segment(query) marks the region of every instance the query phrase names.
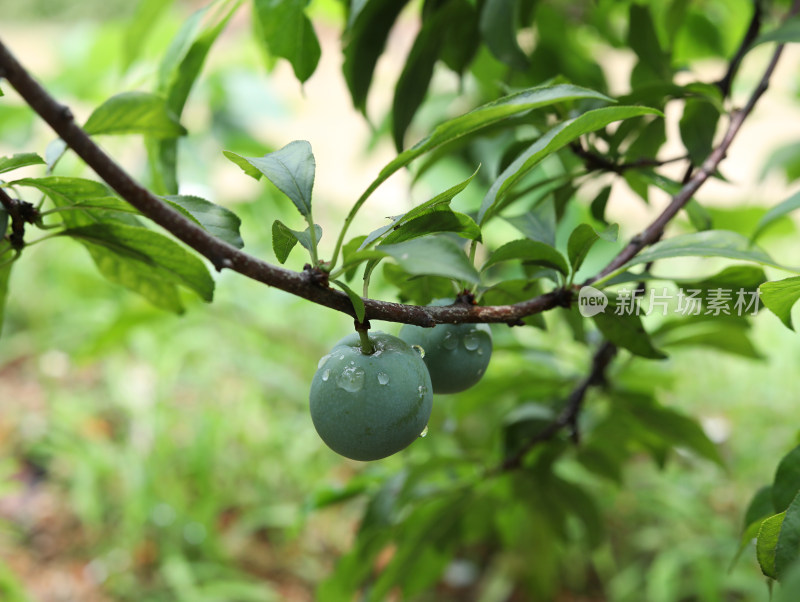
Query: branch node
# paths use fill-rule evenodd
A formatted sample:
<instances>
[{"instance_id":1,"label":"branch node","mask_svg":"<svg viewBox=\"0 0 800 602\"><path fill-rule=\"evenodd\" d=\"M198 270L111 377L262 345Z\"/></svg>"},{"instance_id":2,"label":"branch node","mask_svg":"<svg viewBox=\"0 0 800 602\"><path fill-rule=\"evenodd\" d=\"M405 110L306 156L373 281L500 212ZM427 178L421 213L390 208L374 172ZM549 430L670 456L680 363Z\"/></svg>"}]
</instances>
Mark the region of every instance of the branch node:
<instances>
[{"instance_id":1,"label":"branch node","mask_svg":"<svg viewBox=\"0 0 800 602\"><path fill-rule=\"evenodd\" d=\"M309 282L323 288L329 288L329 273L317 267L315 267L308 263L306 263L303 268L303 272L306 276Z\"/></svg>"},{"instance_id":2,"label":"branch node","mask_svg":"<svg viewBox=\"0 0 800 602\"><path fill-rule=\"evenodd\" d=\"M74 121L74 116L70 108L63 104L60 108L60 118L65 121Z\"/></svg>"}]
</instances>

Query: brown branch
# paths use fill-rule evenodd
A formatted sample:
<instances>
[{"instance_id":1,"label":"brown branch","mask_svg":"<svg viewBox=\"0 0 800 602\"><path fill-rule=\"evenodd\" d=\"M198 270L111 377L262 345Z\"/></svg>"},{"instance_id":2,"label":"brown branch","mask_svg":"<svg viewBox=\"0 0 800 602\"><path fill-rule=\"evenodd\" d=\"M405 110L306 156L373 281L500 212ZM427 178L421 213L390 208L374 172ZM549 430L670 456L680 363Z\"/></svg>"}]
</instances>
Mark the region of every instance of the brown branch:
<instances>
[{"instance_id":1,"label":"brown branch","mask_svg":"<svg viewBox=\"0 0 800 602\"><path fill-rule=\"evenodd\" d=\"M750 46L758 36L762 25L762 9L760 0L753 0L753 14L751 20L741 43L734 56L730 61L725 76L715 84L720 88L724 99L729 96L734 78L746 53L750 50Z\"/></svg>"},{"instance_id":2,"label":"brown branch","mask_svg":"<svg viewBox=\"0 0 800 602\"><path fill-rule=\"evenodd\" d=\"M731 144L757 102L767 89L772 75L783 51L782 43L776 49L758 85L743 108L732 113L728 127L722 140L700 167L692 175L659 216L639 234L635 236L621 252L598 274L583 283L587 285L613 272L623 266L647 246L657 241L662 235L666 226L690 200L707 179L715 173L719 165L726 156Z\"/></svg>"},{"instance_id":3,"label":"brown branch","mask_svg":"<svg viewBox=\"0 0 800 602\"><path fill-rule=\"evenodd\" d=\"M96 144L75 121L69 108L56 102L31 76L0 41L0 77L5 78L27 103L64 141L81 158L110 186L125 200L154 222L205 257L219 270L230 269L248 277L318 304L337 310L355 317L352 304L346 294L320 284L313 271L294 272L268 263L239 250L215 237L170 207L133 179ZM432 326L438 323L483 322L516 323L523 317L571 303L571 291L557 290L518 304L486 307L460 304L448 307L423 307L365 299L366 318L426 326Z\"/></svg>"},{"instance_id":4,"label":"brown branch","mask_svg":"<svg viewBox=\"0 0 800 602\"><path fill-rule=\"evenodd\" d=\"M577 418L582 408L587 393L590 387L601 385L605 382L605 372L616 354L618 348L612 343L604 341L593 356L591 369L588 375L582 379L569 395L560 414L542 430L525 442L523 446L490 472L489 475L497 474L520 468L526 455L538 445L553 438L564 428L571 427L573 434L573 438L577 438Z\"/></svg>"}]
</instances>

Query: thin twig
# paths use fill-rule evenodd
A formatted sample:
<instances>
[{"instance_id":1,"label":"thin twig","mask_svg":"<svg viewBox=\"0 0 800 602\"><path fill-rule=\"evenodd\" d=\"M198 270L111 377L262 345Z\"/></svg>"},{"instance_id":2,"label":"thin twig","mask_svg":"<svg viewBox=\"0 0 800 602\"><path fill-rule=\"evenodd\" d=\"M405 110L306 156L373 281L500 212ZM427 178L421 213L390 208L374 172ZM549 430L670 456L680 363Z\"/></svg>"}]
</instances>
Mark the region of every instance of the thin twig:
<instances>
[{"instance_id":1,"label":"thin twig","mask_svg":"<svg viewBox=\"0 0 800 602\"><path fill-rule=\"evenodd\" d=\"M520 468L524 459L530 451L540 444L553 438L563 429L569 426L573 428L573 432L577 434L576 422L589 388L605 383L605 371L616 354L617 348L612 342L604 341L593 356L591 369L588 375L581 380L568 396L560 414L546 427L528 440L512 455L506 458L502 463L492 470L489 474L496 474Z\"/></svg>"}]
</instances>

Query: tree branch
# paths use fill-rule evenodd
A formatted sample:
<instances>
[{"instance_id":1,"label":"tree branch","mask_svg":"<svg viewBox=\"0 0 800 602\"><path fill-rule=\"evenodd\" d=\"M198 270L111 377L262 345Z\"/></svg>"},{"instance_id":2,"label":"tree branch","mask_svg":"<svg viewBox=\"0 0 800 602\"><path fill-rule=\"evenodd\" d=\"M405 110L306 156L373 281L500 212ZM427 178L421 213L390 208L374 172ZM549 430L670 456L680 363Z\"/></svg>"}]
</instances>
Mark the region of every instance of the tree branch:
<instances>
[{"instance_id":1,"label":"tree branch","mask_svg":"<svg viewBox=\"0 0 800 602\"><path fill-rule=\"evenodd\" d=\"M647 246L657 241L662 235L665 227L690 200L707 179L716 172L719 165L726 156L731 144L757 102L767 89L772 75L783 51L782 43L776 49L758 85L743 108L732 113L728 127L721 141L700 167L688 180L659 216L639 234L633 237L626 247L597 275L585 281L584 285L590 284L622 267Z\"/></svg>"},{"instance_id":2,"label":"tree branch","mask_svg":"<svg viewBox=\"0 0 800 602\"><path fill-rule=\"evenodd\" d=\"M570 393L559 416L549 424L541 431L532 437L514 454L505 459L501 464L492 470L489 474L496 474L520 468L525 457L534 447L553 438L557 433L568 426L573 429L573 437L577 438L577 419L589 388L600 385L604 383L606 370L615 356L618 348L612 343L604 341L593 355L591 370Z\"/></svg>"}]
</instances>

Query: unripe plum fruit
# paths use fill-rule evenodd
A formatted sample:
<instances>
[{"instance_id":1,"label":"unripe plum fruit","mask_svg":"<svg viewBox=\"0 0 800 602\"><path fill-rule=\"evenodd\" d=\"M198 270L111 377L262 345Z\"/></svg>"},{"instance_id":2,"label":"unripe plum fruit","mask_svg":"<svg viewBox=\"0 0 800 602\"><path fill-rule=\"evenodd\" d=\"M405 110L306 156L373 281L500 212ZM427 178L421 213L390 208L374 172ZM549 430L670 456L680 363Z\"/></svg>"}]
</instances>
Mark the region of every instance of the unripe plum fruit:
<instances>
[{"instance_id":1,"label":"unripe plum fruit","mask_svg":"<svg viewBox=\"0 0 800 602\"><path fill-rule=\"evenodd\" d=\"M416 440L427 426L432 407L432 386L428 370L419 353L399 338L382 332L370 332L369 337L375 351L369 355L362 353L360 338L357 333L346 336L335 345L329 354L321 359L312 381L310 393L310 410L313 423L322 440L334 451L351 459L365 461L381 459L402 450Z\"/></svg>"},{"instance_id":2,"label":"unripe plum fruit","mask_svg":"<svg viewBox=\"0 0 800 602\"><path fill-rule=\"evenodd\" d=\"M492 354L492 335L488 324L439 324L432 328L427 328L411 325L403 325L398 336L410 345L419 345L424 351L424 361L429 371L434 393L441 394L448 394L461 392L477 384L485 372Z\"/></svg>"}]
</instances>

